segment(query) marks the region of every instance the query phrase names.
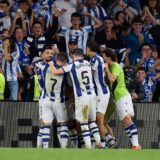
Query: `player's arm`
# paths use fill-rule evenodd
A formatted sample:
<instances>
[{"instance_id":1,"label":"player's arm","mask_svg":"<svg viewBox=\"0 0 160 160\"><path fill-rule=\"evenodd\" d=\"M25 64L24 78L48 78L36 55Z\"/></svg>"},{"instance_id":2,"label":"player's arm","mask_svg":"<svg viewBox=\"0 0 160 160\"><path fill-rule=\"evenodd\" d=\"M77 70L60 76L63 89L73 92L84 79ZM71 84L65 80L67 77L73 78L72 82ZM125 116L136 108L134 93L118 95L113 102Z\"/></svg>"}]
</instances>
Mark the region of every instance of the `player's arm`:
<instances>
[{"instance_id":1,"label":"player's arm","mask_svg":"<svg viewBox=\"0 0 160 160\"><path fill-rule=\"evenodd\" d=\"M105 71L108 78L110 82L115 82L117 80L117 76L112 73L111 72L108 67L108 65L109 64L105 63Z\"/></svg>"},{"instance_id":2,"label":"player's arm","mask_svg":"<svg viewBox=\"0 0 160 160\"><path fill-rule=\"evenodd\" d=\"M57 75L64 74L64 70L61 68L58 69L54 66L53 61L51 61L47 64L49 64L49 70L50 70L52 74Z\"/></svg>"}]
</instances>

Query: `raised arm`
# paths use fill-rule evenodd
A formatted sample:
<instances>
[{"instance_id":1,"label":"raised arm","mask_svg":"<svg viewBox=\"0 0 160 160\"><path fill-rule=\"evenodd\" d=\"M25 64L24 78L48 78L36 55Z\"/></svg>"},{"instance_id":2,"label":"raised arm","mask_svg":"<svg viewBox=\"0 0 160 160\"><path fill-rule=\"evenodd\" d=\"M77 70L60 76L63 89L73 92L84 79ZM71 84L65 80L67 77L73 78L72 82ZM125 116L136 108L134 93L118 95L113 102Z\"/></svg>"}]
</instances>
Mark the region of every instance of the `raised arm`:
<instances>
[{"instance_id":1,"label":"raised arm","mask_svg":"<svg viewBox=\"0 0 160 160\"><path fill-rule=\"evenodd\" d=\"M62 68L58 69L54 66L53 61L51 61L47 64L49 64L49 68L52 74L57 75L64 74L64 70Z\"/></svg>"},{"instance_id":2,"label":"raised arm","mask_svg":"<svg viewBox=\"0 0 160 160\"><path fill-rule=\"evenodd\" d=\"M93 25L93 29L96 29L102 26L102 22L97 18L96 17L91 15L91 14L87 12L83 14L85 15L83 16L89 17L90 15L91 19L95 22L95 25Z\"/></svg>"}]
</instances>

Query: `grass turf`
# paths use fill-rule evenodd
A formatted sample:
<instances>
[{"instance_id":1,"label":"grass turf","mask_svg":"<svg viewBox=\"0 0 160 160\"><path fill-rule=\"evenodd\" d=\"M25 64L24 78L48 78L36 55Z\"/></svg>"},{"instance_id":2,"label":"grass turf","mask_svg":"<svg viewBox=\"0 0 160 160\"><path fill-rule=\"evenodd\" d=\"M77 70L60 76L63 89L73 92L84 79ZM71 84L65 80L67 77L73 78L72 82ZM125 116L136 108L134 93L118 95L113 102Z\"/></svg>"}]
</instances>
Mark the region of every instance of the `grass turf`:
<instances>
[{"instance_id":1,"label":"grass turf","mask_svg":"<svg viewBox=\"0 0 160 160\"><path fill-rule=\"evenodd\" d=\"M0 160L160 160L160 150L144 150L146 149L140 150L118 149L114 150L108 149L94 149L90 150L84 149L34 149L6 148L0 148Z\"/></svg>"}]
</instances>

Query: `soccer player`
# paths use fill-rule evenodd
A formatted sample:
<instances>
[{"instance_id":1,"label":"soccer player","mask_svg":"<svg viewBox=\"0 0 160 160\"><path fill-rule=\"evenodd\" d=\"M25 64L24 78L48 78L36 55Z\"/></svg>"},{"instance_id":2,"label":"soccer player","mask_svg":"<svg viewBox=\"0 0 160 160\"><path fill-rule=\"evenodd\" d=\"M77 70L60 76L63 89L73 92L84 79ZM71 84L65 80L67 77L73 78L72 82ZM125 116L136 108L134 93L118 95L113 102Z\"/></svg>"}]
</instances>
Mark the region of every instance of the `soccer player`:
<instances>
[{"instance_id":1,"label":"soccer player","mask_svg":"<svg viewBox=\"0 0 160 160\"><path fill-rule=\"evenodd\" d=\"M90 63L85 60L84 59L84 54L82 49L75 49L74 53L73 54L73 63L71 63L65 66L60 69L56 69L53 64L53 62L49 62L51 69L52 73L56 75L63 74L69 72L71 76L73 84L75 99L75 114L76 120L80 122L81 129L83 138L85 143L85 147L87 148L91 148L90 130L91 128L91 131L95 130L94 131L93 135L96 141L96 145L99 146L100 144L100 137L98 128L96 124L97 123L91 123L90 128L89 130L88 122L95 122L96 118L96 96L95 94L93 81L91 68Z\"/></svg>"},{"instance_id":2,"label":"soccer player","mask_svg":"<svg viewBox=\"0 0 160 160\"><path fill-rule=\"evenodd\" d=\"M126 133L130 139L132 145L132 149L141 149L141 148L138 141L138 133L137 128L134 123L133 124L132 118L134 115L133 103L132 102L131 96L127 90L125 82L123 69L121 67L116 61L117 61L117 57L116 56L112 51L113 50L107 49L109 50L104 51L103 57L106 63L105 62L105 66L106 74L110 82L112 94L116 104L116 109L120 120L126 132Z\"/></svg>"},{"instance_id":3,"label":"soccer player","mask_svg":"<svg viewBox=\"0 0 160 160\"><path fill-rule=\"evenodd\" d=\"M93 76L95 87L96 95L97 95L96 99L97 103L96 108L96 120L100 131L101 139L106 139L106 140L111 148L112 147L117 144L116 143L116 142L108 132L104 123L104 116L106 112L107 108L109 102L110 94L109 88L105 81L105 67L104 63L103 58L99 56L97 52L99 47L97 43L91 42L90 41L87 45L87 54L91 59L90 63L91 65ZM89 125L93 125L91 124L96 122L93 122Z\"/></svg>"},{"instance_id":4,"label":"soccer player","mask_svg":"<svg viewBox=\"0 0 160 160\"><path fill-rule=\"evenodd\" d=\"M43 70L44 85L45 83L44 90L45 91L44 96L43 102L42 115L43 123L44 123L42 135L43 145L44 148L48 148L49 147L50 131L51 125L54 118L56 118L58 124L60 124L60 142L61 148L66 148L67 146L68 138L68 134L67 119L68 121L66 109L64 101L65 97L64 96L64 89L66 77L66 75L62 75L56 76L51 73L49 65L48 64L44 66L37 66ZM57 55L55 66L56 68L60 68L66 63L67 59L66 55L62 53L61 53ZM48 52L49 52L47 56L50 58L47 60L51 60L53 56L52 54L52 50L51 49L47 51L47 49L43 54L44 56Z\"/></svg>"}]
</instances>

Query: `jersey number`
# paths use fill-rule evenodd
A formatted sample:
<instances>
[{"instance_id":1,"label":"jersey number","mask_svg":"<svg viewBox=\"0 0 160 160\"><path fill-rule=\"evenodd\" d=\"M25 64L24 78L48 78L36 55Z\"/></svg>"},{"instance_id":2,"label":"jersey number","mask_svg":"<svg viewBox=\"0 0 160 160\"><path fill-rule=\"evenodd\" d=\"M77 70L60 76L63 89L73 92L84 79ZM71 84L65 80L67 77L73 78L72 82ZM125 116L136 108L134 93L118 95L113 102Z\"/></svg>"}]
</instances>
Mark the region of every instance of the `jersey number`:
<instances>
[{"instance_id":1,"label":"jersey number","mask_svg":"<svg viewBox=\"0 0 160 160\"><path fill-rule=\"evenodd\" d=\"M89 78L88 75L85 75L89 73L87 71L83 71L82 73L81 71L81 74L83 81L82 83L85 85L87 85L91 82L89 82Z\"/></svg>"},{"instance_id":2,"label":"jersey number","mask_svg":"<svg viewBox=\"0 0 160 160\"><path fill-rule=\"evenodd\" d=\"M53 81L52 88L52 90L50 91L54 92L54 88L57 82L57 80L52 78L49 80Z\"/></svg>"}]
</instances>

